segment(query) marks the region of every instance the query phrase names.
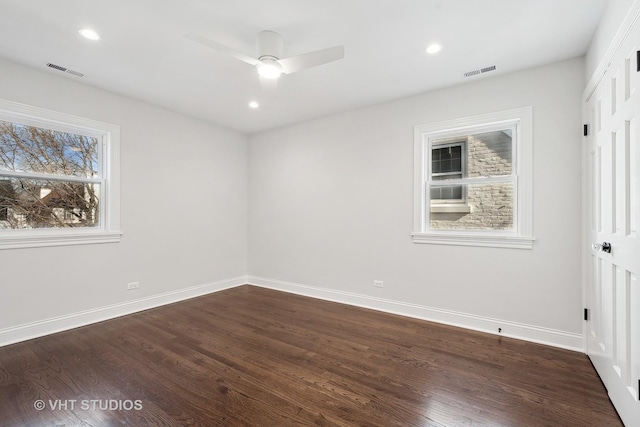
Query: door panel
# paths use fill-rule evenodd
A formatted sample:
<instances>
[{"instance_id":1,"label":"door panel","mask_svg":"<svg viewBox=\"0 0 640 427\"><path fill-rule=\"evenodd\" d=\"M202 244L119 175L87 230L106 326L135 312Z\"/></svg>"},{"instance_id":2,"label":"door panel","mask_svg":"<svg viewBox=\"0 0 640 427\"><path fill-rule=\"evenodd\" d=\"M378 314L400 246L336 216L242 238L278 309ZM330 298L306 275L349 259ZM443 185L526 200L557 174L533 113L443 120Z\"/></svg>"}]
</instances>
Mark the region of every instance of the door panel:
<instances>
[{"instance_id":1,"label":"door panel","mask_svg":"<svg viewBox=\"0 0 640 427\"><path fill-rule=\"evenodd\" d=\"M636 25L613 59L603 78L585 106L585 120L590 121L591 132L586 139L587 193L587 235L590 243L596 244L586 257L588 270L586 302L590 312L586 328L587 352L607 388L611 399L626 425L631 426L640 425L640 294L637 277L640 272L640 241L637 228L640 218L638 169L640 164L638 122L640 111L640 100L637 45L640 45L640 31ZM611 253L606 253L600 245L604 242L611 243Z\"/></svg>"},{"instance_id":2,"label":"door panel","mask_svg":"<svg viewBox=\"0 0 640 427\"><path fill-rule=\"evenodd\" d=\"M640 150L638 150L638 120L636 115L628 121L628 148L629 156L628 160L629 168L628 178L629 192L629 231L628 235L632 238L637 238L638 234L637 229L640 218L639 192L640 190L638 168L640 163L639 156Z\"/></svg>"},{"instance_id":3,"label":"door panel","mask_svg":"<svg viewBox=\"0 0 640 427\"><path fill-rule=\"evenodd\" d=\"M640 398L640 392L638 389L639 384L637 382L640 377L640 294L639 285L636 274L629 273L627 277L629 282L630 308L629 306L630 315L629 320L630 334L630 343L629 360L630 370L628 378L628 383L631 387L631 392Z\"/></svg>"}]
</instances>

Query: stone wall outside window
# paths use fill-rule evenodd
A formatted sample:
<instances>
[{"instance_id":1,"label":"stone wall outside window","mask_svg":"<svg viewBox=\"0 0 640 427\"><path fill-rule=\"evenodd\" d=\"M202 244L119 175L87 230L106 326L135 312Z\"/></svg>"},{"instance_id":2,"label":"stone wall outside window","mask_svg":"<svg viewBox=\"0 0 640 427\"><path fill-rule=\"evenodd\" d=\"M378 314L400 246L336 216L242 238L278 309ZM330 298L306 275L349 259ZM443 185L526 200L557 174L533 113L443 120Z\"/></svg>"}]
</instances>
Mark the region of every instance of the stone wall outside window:
<instances>
[{"instance_id":1,"label":"stone wall outside window","mask_svg":"<svg viewBox=\"0 0 640 427\"><path fill-rule=\"evenodd\" d=\"M513 192L512 183L493 183L484 185L469 185L466 189L466 203L471 209L471 213L431 213L430 228L434 229L505 230L513 229ZM508 175L512 174L512 137L503 131L495 131L469 136L467 140L467 178Z\"/></svg>"}]
</instances>

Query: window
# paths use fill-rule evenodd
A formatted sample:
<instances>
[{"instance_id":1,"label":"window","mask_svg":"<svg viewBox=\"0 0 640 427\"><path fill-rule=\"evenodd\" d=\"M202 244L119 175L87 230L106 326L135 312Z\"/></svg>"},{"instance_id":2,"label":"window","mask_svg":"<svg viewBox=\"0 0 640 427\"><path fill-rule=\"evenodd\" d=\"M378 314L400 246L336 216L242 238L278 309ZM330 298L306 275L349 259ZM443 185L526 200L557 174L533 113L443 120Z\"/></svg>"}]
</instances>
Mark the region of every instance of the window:
<instances>
[{"instance_id":1,"label":"window","mask_svg":"<svg viewBox=\"0 0 640 427\"><path fill-rule=\"evenodd\" d=\"M524 248L532 248L531 115L531 107L429 125L417 126L415 130L415 196L413 241L417 243L425 243Z\"/></svg>"},{"instance_id":2,"label":"window","mask_svg":"<svg viewBox=\"0 0 640 427\"><path fill-rule=\"evenodd\" d=\"M119 240L119 185L118 168L119 127L112 125L24 105L0 100L0 248L12 248L74 244L115 242Z\"/></svg>"},{"instance_id":3,"label":"window","mask_svg":"<svg viewBox=\"0 0 640 427\"><path fill-rule=\"evenodd\" d=\"M432 180L440 180L461 179L465 177L466 167L466 156L462 156L466 151L466 142L459 142L451 144L443 144L433 145L431 151L431 176ZM444 186L431 186L431 200L432 206L436 203L443 203L448 204L452 203L459 204L464 202L463 189L462 185L448 185Z\"/></svg>"}]
</instances>

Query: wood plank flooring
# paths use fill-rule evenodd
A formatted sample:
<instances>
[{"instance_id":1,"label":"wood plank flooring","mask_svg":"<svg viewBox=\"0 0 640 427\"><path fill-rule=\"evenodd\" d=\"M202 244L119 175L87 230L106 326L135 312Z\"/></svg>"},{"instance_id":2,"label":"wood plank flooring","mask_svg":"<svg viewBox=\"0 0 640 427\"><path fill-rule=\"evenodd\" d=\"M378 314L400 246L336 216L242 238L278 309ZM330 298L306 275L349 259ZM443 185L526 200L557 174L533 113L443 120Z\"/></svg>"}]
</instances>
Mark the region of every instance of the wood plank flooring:
<instances>
[{"instance_id":1,"label":"wood plank flooring","mask_svg":"<svg viewBox=\"0 0 640 427\"><path fill-rule=\"evenodd\" d=\"M81 328L0 348L0 426L333 426L599 426L613 427L622 425L587 357L583 354L334 303L248 286L241 287ZM36 410L37 400L44 402L44 409Z\"/></svg>"}]
</instances>

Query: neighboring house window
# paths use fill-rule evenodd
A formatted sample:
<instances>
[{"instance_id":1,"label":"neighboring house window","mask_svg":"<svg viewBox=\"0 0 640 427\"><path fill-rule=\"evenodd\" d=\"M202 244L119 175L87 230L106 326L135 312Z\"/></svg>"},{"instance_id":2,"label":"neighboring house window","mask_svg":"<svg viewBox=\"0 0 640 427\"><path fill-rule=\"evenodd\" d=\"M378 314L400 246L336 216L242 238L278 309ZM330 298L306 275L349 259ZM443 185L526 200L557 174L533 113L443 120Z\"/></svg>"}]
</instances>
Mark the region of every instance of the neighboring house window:
<instances>
[{"instance_id":1,"label":"neighboring house window","mask_svg":"<svg viewBox=\"0 0 640 427\"><path fill-rule=\"evenodd\" d=\"M417 243L426 243L523 248L532 248L532 234L531 107L513 110L429 125L417 126L415 130L415 196L413 241Z\"/></svg>"},{"instance_id":2,"label":"neighboring house window","mask_svg":"<svg viewBox=\"0 0 640 427\"><path fill-rule=\"evenodd\" d=\"M461 179L465 177L466 171L466 140L461 142L448 143L444 141L438 144L432 144L431 153L431 179L434 181L457 179ZM451 205L454 204L458 205L465 202L464 189L462 185L444 185L442 186L431 186L430 193L432 210L439 204Z\"/></svg>"},{"instance_id":3,"label":"neighboring house window","mask_svg":"<svg viewBox=\"0 0 640 427\"><path fill-rule=\"evenodd\" d=\"M0 249L7 248L114 242L120 239L119 221L119 127L117 126L20 104L0 100Z\"/></svg>"}]
</instances>

